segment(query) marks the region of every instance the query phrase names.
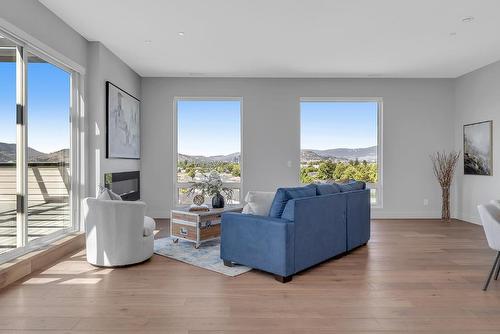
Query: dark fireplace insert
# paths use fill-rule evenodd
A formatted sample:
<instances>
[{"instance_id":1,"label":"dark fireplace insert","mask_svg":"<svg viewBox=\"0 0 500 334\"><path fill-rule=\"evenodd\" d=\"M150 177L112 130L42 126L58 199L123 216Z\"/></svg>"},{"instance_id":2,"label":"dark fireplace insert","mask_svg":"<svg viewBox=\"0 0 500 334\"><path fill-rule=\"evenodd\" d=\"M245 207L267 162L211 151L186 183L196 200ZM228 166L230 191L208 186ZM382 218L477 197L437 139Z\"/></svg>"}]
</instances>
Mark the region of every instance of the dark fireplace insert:
<instances>
[{"instance_id":1,"label":"dark fireplace insert","mask_svg":"<svg viewBox=\"0 0 500 334\"><path fill-rule=\"evenodd\" d=\"M130 201L135 201L140 199L140 171L131 171L128 172L105 173L104 177L105 181L105 187L108 189L121 196L123 200Z\"/></svg>"}]
</instances>

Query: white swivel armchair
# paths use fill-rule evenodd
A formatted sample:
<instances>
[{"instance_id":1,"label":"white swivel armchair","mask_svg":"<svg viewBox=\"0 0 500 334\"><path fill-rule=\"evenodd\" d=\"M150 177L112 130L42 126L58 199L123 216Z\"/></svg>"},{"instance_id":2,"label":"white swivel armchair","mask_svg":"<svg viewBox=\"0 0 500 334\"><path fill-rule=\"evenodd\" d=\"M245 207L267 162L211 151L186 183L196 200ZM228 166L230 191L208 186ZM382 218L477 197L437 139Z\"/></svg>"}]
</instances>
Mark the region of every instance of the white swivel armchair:
<instances>
[{"instance_id":1,"label":"white swivel armchair","mask_svg":"<svg viewBox=\"0 0 500 334\"><path fill-rule=\"evenodd\" d=\"M495 279L496 281L499 275L500 269L500 208L494 200L490 203L478 206L478 209L482 223L488 243L489 247L498 252L494 262L487 279L483 288L484 291L486 291L490 282L492 276L496 268Z\"/></svg>"},{"instance_id":2,"label":"white swivel armchair","mask_svg":"<svg viewBox=\"0 0 500 334\"><path fill-rule=\"evenodd\" d=\"M153 232L155 225L154 220L145 215L146 207L145 203L137 201L136 202L111 200L103 200L92 198L86 198L83 202L85 230L86 234L86 249L87 261L93 265L109 267L114 266L123 266L142 262L150 258L153 254L154 235Z\"/></svg>"},{"instance_id":3,"label":"white swivel armchair","mask_svg":"<svg viewBox=\"0 0 500 334\"><path fill-rule=\"evenodd\" d=\"M500 200L492 200L489 202L495 205L499 208L500 208Z\"/></svg>"}]
</instances>

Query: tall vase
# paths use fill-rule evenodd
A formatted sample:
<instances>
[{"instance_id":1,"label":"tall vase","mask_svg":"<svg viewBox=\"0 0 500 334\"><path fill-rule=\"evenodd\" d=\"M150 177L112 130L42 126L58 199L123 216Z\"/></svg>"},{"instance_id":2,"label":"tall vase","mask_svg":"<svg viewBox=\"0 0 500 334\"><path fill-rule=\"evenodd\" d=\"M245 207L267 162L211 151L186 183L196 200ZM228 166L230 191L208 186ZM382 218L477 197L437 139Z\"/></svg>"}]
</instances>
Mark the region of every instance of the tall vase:
<instances>
[{"instance_id":1,"label":"tall vase","mask_svg":"<svg viewBox=\"0 0 500 334\"><path fill-rule=\"evenodd\" d=\"M441 219L446 222L450 222L450 198L449 200L450 195L450 191L449 187L443 187L442 190L442 215Z\"/></svg>"},{"instance_id":2,"label":"tall vase","mask_svg":"<svg viewBox=\"0 0 500 334\"><path fill-rule=\"evenodd\" d=\"M225 202L224 197L219 193L217 193L212 199L212 207L215 208L224 208Z\"/></svg>"}]
</instances>

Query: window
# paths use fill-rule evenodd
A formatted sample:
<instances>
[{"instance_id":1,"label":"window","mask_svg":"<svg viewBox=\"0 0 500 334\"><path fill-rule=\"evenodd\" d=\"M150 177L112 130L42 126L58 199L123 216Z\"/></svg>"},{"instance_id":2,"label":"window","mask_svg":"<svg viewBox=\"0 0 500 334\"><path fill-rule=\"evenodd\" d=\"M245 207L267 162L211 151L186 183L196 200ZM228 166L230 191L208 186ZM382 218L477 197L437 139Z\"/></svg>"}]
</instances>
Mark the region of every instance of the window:
<instances>
[{"instance_id":1,"label":"window","mask_svg":"<svg viewBox=\"0 0 500 334\"><path fill-rule=\"evenodd\" d=\"M371 206L382 207L381 113L382 105L381 100L377 99L343 100L311 100L303 99L300 104L301 116L301 136L300 179L302 183L307 183L331 180L339 182L346 181L350 179L365 181L371 190Z\"/></svg>"},{"instance_id":2,"label":"window","mask_svg":"<svg viewBox=\"0 0 500 334\"><path fill-rule=\"evenodd\" d=\"M174 197L177 205L186 205L192 203L192 195L189 196L188 189L192 183L201 181L208 177L210 173L216 172L220 177L224 187L232 189L233 193L230 199L226 198L226 203L235 204L240 202L241 174L241 99L176 99L176 114L177 118L175 154L175 192ZM206 204L211 204L211 197L206 194L205 199Z\"/></svg>"},{"instance_id":3,"label":"window","mask_svg":"<svg viewBox=\"0 0 500 334\"><path fill-rule=\"evenodd\" d=\"M0 35L0 263L15 257L78 228L78 205L73 209L76 194L72 192L73 185L78 183L72 157L77 155L73 144L77 139L75 128L76 124L72 124L71 119L77 119L76 114L77 110L72 103L76 94L76 81L77 73L49 57L34 50L21 40Z\"/></svg>"}]
</instances>

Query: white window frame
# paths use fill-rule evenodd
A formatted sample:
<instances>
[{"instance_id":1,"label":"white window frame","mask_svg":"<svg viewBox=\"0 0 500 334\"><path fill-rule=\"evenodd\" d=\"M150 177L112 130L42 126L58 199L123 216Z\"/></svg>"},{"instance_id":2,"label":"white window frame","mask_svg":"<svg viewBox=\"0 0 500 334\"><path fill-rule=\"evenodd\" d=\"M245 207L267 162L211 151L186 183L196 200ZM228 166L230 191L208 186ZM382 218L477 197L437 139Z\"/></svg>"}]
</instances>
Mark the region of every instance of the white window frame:
<instances>
[{"instance_id":1,"label":"white window frame","mask_svg":"<svg viewBox=\"0 0 500 334\"><path fill-rule=\"evenodd\" d=\"M173 114L173 175L173 199L172 208L177 208L183 206L179 204L178 194L180 188L190 188L190 182L178 182L177 172L178 156L178 101L238 101L240 106L240 162L239 160L240 168L240 183L232 182L224 182L222 186L234 189L239 189L239 194L238 199L240 203L242 202L243 182L243 167L244 169L243 160L243 97L184 97L180 96L178 97L174 97L173 106L174 113Z\"/></svg>"},{"instance_id":2,"label":"white window frame","mask_svg":"<svg viewBox=\"0 0 500 334\"><path fill-rule=\"evenodd\" d=\"M0 264L16 258L32 251L37 250L71 233L79 231L81 227L81 211L80 199L85 195L85 187L81 182L85 181L82 165L84 157L83 141L84 137L83 130L84 126L83 117L83 93L85 69L34 38L6 22L0 18L0 34L16 45L16 103L23 105L23 117L24 121L22 125L18 125L16 145L21 146L25 150L17 150L16 169L16 185L17 193L24 196L24 213L17 212L17 241L18 247L0 255ZM71 194L69 203L71 215L71 226L28 242L28 165L26 161L27 153L27 129L28 125L27 86L27 75L28 53L56 66L70 74L70 146Z\"/></svg>"},{"instance_id":3,"label":"white window frame","mask_svg":"<svg viewBox=\"0 0 500 334\"><path fill-rule=\"evenodd\" d=\"M305 102L329 102L333 103L338 102L376 102L378 107L377 110L377 183L367 183L367 187L370 189L375 189L376 193L376 203L372 203L371 207L375 209L379 209L383 208L383 97L302 97L299 101L299 113L301 113L300 103ZM302 126L300 123L300 131L299 137L302 131ZM300 159L300 150L302 147L299 148L299 161ZM300 181L300 170L299 172L299 183ZM299 115L299 121L301 118Z\"/></svg>"}]
</instances>

